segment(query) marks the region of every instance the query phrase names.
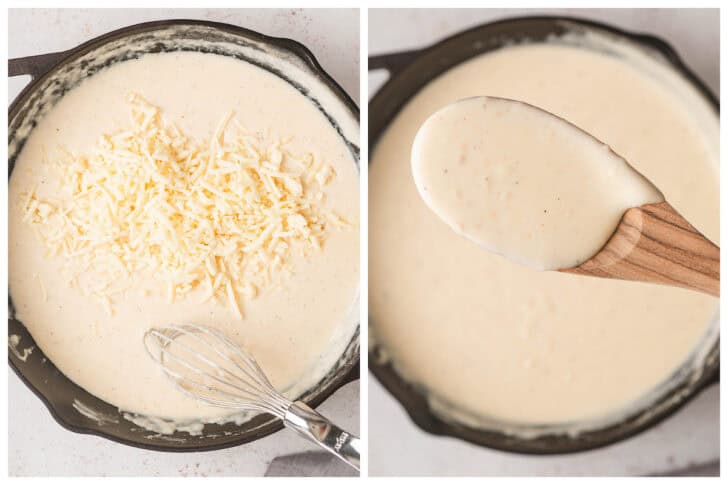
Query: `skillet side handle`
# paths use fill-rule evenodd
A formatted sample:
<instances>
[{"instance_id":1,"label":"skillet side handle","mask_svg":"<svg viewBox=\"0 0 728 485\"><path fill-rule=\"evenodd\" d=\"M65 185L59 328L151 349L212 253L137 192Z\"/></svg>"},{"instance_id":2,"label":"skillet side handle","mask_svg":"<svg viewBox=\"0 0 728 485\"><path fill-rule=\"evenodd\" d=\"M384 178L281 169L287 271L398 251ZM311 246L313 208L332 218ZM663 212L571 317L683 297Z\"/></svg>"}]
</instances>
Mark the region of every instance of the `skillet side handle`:
<instances>
[{"instance_id":1,"label":"skillet side handle","mask_svg":"<svg viewBox=\"0 0 728 485\"><path fill-rule=\"evenodd\" d=\"M67 55L67 51L62 51L18 58L8 59L8 76L11 77L26 75L30 75L33 81L48 72L51 68Z\"/></svg>"},{"instance_id":2,"label":"skillet side handle","mask_svg":"<svg viewBox=\"0 0 728 485\"><path fill-rule=\"evenodd\" d=\"M714 374L708 382L708 385L719 384L720 382L720 368L718 368L715 372Z\"/></svg>"},{"instance_id":3,"label":"skillet side handle","mask_svg":"<svg viewBox=\"0 0 728 485\"><path fill-rule=\"evenodd\" d=\"M720 384L720 367L717 367L707 379L700 384L696 391L696 394L701 392L709 388Z\"/></svg>"},{"instance_id":4,"label":"skillet side handle","mask_svg":"<svg viewBox=\"0 0 728 485\"><path fill-rule=\"evenodd\" d=\"M342 385L349 384L347 383L353 382L360 379L360 361L358 358L356 362L350 369L345 376Z\"/></svg>"},{"instance_id":5,"label":"skillet side handle","mask_svg":"<svg viewBox=\"0 0 728 485\"><path fill-rule=\"evenodd\" d=\"M389 72L390 76L398 73L411 63L414 58L420 54L421 50L412 50L410 51L404 51L395 53L372 56L368 57L368 70L370 71L383 69Z\"/></svg>"}]
</instances>

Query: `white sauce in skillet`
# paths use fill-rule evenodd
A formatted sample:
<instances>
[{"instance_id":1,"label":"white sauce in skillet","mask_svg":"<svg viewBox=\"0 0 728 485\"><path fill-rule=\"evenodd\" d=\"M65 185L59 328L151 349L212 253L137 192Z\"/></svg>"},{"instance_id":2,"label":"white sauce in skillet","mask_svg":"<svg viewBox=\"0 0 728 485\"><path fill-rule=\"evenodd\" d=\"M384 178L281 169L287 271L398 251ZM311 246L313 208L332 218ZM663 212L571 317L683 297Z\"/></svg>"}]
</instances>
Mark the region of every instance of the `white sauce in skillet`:
<instances>
[{"instance_id":1,"label":"white sauce in skillet","mask_svg":"<svg viewBox=\"0 0 728 485\"><path fill-rule=\"evenodd\" d=\"M427 389L432 403L439 403L440 415L466 414L514 423L580 423L622 410L666 380L693 352L718 309L714 297L665 286L581 277L564 273L535 271L485 251L454 233L422 200L412 179L410 158L412 143L419 128L431 114L460 99L485 95L522 100L567 119L610 146L664 193L665 199L716 244L719 238L718 123L710 108L688 84L654 59L626 47L629 59L556 43L509 47L477 57L432 80L403 107L373 148L369 179L369 290L371 334L403 376Z\"/></svg>"},{"instance_id":2,"label":"white sauce in skillet","mask_svg":"<svg viewBox=\"0 0 728 485\"><path fill-rule=\"evenodd\" d=\"M526 103L498 98L476 97L458 101L432 114L419 129L412 148L412 167L415 183L425 203L455 231L491 251L505 256L512 261L543 270L551 270L575 267L594 256L610 238L628 208L664 201L658 190L608 147L570 123Z\"/></svg>"},{"instance_id":3,"label":"white sauce in skillet","mask_svg":"<svg viewBox=\"0 0 728 485\"><path fill-rule=\"evenodd\" d=\"M244 345L256 358L275 386L294 398L313 385L334 365L354 331L358 279L358 172L347 146L317 107L285 81L251 64L220 56L195 53L155 54L117 64L96 74L63 97L33 131L17 161L9 186L9 287L20 320L26 325L42 350L63 373L92 394L127 411L182 421L215 419L231 412L199 404L175 390L145 352L141 337L148 328L178 323L194 323L219 328ZM204 292L193 290L188 297L170 303L163 293L145 294L144 289L159 286L148 274L132 274L132 288L115 302L113 317L108 315L96 299L83 296L61 276L63 264L58 258L44 258L45 249L29 224L22 222L22 195L36 184L41 195L61 198L55 173L42 163L43 157L58 161L62 149L84 153L94 146L99 135L127 128L129 121L127 96L134 91L161 108L165 117L175 122L183 132L199 140L211 138L222 118L233 109L238 120L249 130L273 141L291 136L290 150L309 153L332 166L337 176L325 187L325 204L355 225L350 230L331 231L321 251L305 258L294 254L291 274L279 287L265 288L257 298L245 302L243 320L215 301L200 303Z\"/></svg>"}]
</instances>

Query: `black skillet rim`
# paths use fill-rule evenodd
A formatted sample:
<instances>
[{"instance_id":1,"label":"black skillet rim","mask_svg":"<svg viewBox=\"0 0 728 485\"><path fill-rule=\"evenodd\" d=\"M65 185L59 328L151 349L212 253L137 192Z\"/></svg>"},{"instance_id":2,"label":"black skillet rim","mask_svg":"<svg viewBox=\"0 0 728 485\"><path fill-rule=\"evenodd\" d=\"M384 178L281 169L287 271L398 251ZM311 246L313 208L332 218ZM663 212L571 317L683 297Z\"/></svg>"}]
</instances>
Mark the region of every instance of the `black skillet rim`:
<instances>
[{"instance_id":1,"label":"black skillet rim","mask_svg":"<svg viewBox=\"0 0 728 485\"><path fill-rule=\"evenodd\" d=\"M615 425L581 433L576 438L563 434L545 435L534 440L527 440L496 431L475 428L444 420L431 411L428 402L417 386L402 379L390 362L381 363L379 348L370 346L369 357L369 369L383 386L402 406L416 426L432 435L455 438L477 445L502 451L531 455L549 455L582 452L606 446L630 438L655 425L672 415L690 401L709 385L719 380L719 339L710 351L710 357L706 359L702 375L695 382L682 382L658 402L664 405L656 412L643 419L644 410L627 417ZM451 43L480 32L486 35L488 30L496 27L543 22L557 27L560 22L603 32L617 36L660 53L668 63L690 82L719 114L719 100L685 64L672 46L660 38L647 34L630 32L601 22L570 16L517 16L478 25L447 37L420 50L412 51L409 60L397 59L401 64L389 72L390 76L370 101L370 110L375 111L379 105L392 106L389 91L393 83L409 69L415 69L422 59ZM397 102L389 117L376 127L369 125L369 154L373 151L380 136L398 113L428 82L412 88L407 96ZM486 49L472 54L440 70L437 75L490 49ZM669 398L685 392L685 397L666 404Z\"/></svg>"},{"instance_id":2,"label":"black skillet rim","mask_svg":"<svg viewBox=\"0 0 728 485\"><path fill-rule=\"evenodd\" d=\"M274 46L293 54L307 65L315 76L341 101L355 118L359 120L359 108L350 96L323 68L314 55L306 46L292 39L269 36L240 26L224 23L191 19L169 19L157 21L144 22L119 28L96 37L66 51L55 53L58 57L44 72L31 80L10 104L8 112L8 121L15 117L19 108L30 94L35 91L47 76L66 63L109 42L128 36L174 26L202 26L226 32L240 37ZM47 396L34 386L22 373L14 355L10 352L8 359L10 367L25 385L41 400L56 422L66 429L75 433L94 435L119 443L138 448L164 452L198 452L219 450L255 441L283 429L283 425L278 420L262 426L255 426L246 434L218 444L183 447L168 446L159 444L149 444L133 441L110 434L98 425L78 426L73 424L55 407L53 396ZM318 406L344 385L358 379L360 374L360 358L358 354L342 373L332 380L328 387L308 403L314 407ZM49 359L48 364L48 373L57 372L85 395L98 399L63 375ZM250 423L264 423L270 419L263 415L253 419ZM34 354L43 354L30 336L35 349ZM8 294L8 304L12 314L12 302ZM360 332L360 326L353 337L358 339ZM18 321L25 331L29 334L22 323ZM9 166L9 177L13 167Z\"/></svg>"}]
</instances>

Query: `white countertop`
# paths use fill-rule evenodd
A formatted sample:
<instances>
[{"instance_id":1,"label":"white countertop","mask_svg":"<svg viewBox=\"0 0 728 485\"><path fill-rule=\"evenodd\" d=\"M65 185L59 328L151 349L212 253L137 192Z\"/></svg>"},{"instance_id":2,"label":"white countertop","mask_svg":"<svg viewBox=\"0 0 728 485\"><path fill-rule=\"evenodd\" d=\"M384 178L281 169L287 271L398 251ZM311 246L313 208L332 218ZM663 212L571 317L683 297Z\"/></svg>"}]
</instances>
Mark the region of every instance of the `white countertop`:
<instances>
[{"instance_id":1,"label":"white countertop","mask_svg":"<svg viewBox=\"0 0 728 485\"><path fill-rule=\"evenodd\" d=\"M668 474L672 470L714 462L719 459L719 385L709 388L675 415L648 431L636 437L602 449L571 455L544 457L528 457L485 449L450 438L436 437L426 434L414 425L396 400L389 395L374 377L369 375L369 475L627 475ZM662 10L642 11L609 9L603 10L555 9L490 9L478 10L440 9L435 12L426 10L373 10L369 10L369 55L380 54L424 47L466 28L492 20L519 15L558 14L586 17L614 24L628 30L653 33L669 41L693 70L717 93L719 84L719 15L717 10ZM382 72L370 74L369 96L373 95L386 77Z\"/></svg>"},{"instance_id":2,"label":"white countertop","mask_svg":"<svg viewBox=\"0 0 728 485\"><path fill-rule=\"evenodd\" d=\"M117 444L101 438L69 432L56 423L39 399L28 390L11 370L9 374L8 437L8 472L10 476L240 476L263 475L274 457L313 450L317 448L285 430L244 446L203 453L167 453L148 451ZM11 58L65 50L111 30L143 21L179 18L211 20L239 25L268 35L292 38L304 44L312 51L326 71L359 103L359 14L356 9L316 10L287 9L227 10L160 9L134 10L78 10L74 9L48 10L10 10L9 14L9 54ZM359 382L354 382L339 390L318 409L345 429L359 433ZM9 99L13 100L28 80L15 77L9 84Z\"/></svg>"}]
</instances>

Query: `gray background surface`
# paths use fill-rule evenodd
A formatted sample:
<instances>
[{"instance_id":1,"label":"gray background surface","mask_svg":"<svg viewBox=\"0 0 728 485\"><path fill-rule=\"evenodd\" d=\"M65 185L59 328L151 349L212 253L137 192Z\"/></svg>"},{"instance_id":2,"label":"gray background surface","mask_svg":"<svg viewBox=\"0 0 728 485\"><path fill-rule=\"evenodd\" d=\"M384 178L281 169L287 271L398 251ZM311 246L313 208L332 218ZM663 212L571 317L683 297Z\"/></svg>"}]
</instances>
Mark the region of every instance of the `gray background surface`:
<instances>
[{"instance_id":1,"label":"gray background surface","mask_svg":"<svg viewBox=\"0 0 728 485\"><path fill-rule=\"evenodd\" d=\"M428 435L414 425L398 403L385 391L374 377L369 375L369 475L625 475L670 474L676 470L691 466L691 474L717 474L719 454L719 386L712 386L674 416L647 432L616 445L593 451L563 456L545 457L529 457L484 449L452 439ZM369 54L380 54L424 47L466 28L482 23L511 16L557 14L584 17L609 23L628 30L648 32L663 38L672 44L692 69L718 94L719 84L719 10L548 9L497 9L385 10L371 9L369 13ZM369 93L371 97L387 76L382 72L370 73Z\"/></svg>"},{"instance_id":2,"label":"gray background surface","mask_svg":"<svg viewBox=\"0 0 728 485\"><path fill-rule=\"evenodd\" d=\"M9 409L8 471L10 476L121 476L233 476L264 475L275 457L317 449L287 429L250 444L225 450L201 453L165 453L142 450L114 443L97 437L75 434L64 429L55 422L41 402L22 383L11 370L9 374ZM117 28L145 21L178 18L204 19L235 24L269 35L295 39L309 47L327 72L359 103L359 12L355 9L316 9L194 10L190 9L100 10L11 9L9 13L9 54L11 58L69 49L89 39ZM354 382L339 390L318 409L346 429L359 433L359 382ZM293 461L285 468L287 473L299 472L309 474L330 473L331 466L328 460L308 460ZM9 81L9 100L14 99L28 79L14 78Z\"/></svg>"}]
</instances>

